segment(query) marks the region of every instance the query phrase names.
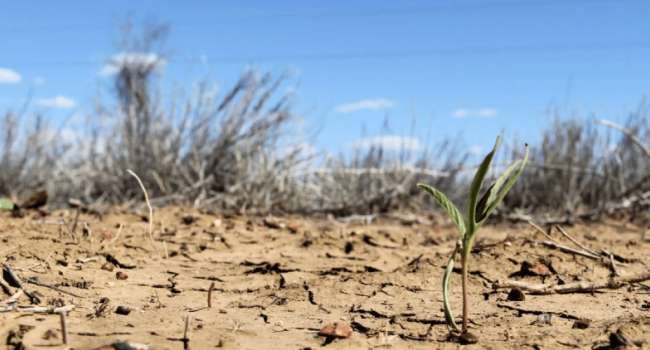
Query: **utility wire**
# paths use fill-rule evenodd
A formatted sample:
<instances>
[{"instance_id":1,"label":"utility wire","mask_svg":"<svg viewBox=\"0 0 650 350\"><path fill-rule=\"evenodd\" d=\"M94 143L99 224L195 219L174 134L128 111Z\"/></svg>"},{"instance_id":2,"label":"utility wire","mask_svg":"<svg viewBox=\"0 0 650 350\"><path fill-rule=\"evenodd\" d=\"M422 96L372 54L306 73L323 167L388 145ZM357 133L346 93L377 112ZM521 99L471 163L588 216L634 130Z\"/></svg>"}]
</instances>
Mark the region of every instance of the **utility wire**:
<instances>
[{"instance_id":1,"label":"utility wire","mask_svg":"<svg viewBox=\"0 0 650 350\"><path fill-rule=\"evenodd\" d=\"M650 49L650 40L638 40L640 41L616 42L599 42L571 44L567 43L535 45L480 46L441 48L427 48L408 50L398 50L350 52L335 52L268 55L213 55L208 54L194 57L182 57L172 58L168 61L175 64L220 63L258 63L284 61L343 61L348 60L391 59L444 56L477 56L507 54L542 54L575 53L620 50ZM109 60L78 60L76 61L22 61L17 65L24 66L89 66L106 64ZM9 62L3 62L5 66Z\"/></svg>"},{"instance_id":2,"label":"utility wire","mask_svg":"<svg viewBox=\"0 0 650 350\"><path fill-rule=\"evenodd\" d=\"M506 8L510 9L517 8L533 8L547 6L559 6L609 4L619 4L630 3L636 0L514 0L482 1L478 0L470 2L436 2L426 6L405 8L401 7L395 8L384 8L342 12L331 10L307 13L292 12L276 13L263 13L244 15L218 15L210 17L211 23L232 23L256 20L277 20L297 18L302 19L320 19L353 18L373 17L391 15L399 16L404 15L433 14L444 12L451 12L498 9ZM88 31L89 29L110 30L112 25L97 25L90 23L69 24L65 23L55 26L31 24L27 26L0 26L0 30L4 31L13 35L18 33L33 32L40 32L53 33L65 31ZM179 24L174 26L182 29L196 27L205 27L203 23L193 23L191 24Z\"/></svg>"}]
</instances>

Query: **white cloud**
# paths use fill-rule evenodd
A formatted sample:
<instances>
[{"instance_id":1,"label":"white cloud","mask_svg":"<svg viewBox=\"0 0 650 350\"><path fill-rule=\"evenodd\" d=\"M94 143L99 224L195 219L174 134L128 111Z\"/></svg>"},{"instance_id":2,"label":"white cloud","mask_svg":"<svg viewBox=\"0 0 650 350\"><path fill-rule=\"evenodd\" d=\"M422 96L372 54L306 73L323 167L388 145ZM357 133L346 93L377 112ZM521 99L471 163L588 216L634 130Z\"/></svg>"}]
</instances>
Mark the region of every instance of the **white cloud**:
<instances>
[{"instance_id":1,"label":"white cloud","mask_svg":"<svg viewBox=\"0 0 650 350\"><path fill-rule=\"evenodd\" d=\"M423 149L423 146L417 138L394 135L386 135L384 136L379 136L360 139L352 143L352 147L357 148L364 148L379 147L386 150L397 151L401 150L412 151Z\"/></svg>"},{"instance_id":2,"label":"white cloud","mask_svg":"<svg viewBox=\"0 0 650 350\"><path fill-rule=\"evenodd\" d=\"M166 63L165 59L154 53L123 52L113 55L110 59L108 63L103 66L99 72L99 75L104 76L110 76L118 73L121 67L128 64L154 65L156 70L159 71L163 69Z\"/></svg>"},{"instance_id":3,"label":"white cloud","mask_svg":"<svg viewBox=\"0 0 650 350\"><path fill-rule=\"evenodd\" d=\"M459 108L452 112L453 117L461 119L461 118L472 117L479 117L486 118L495 117L498 113L497 109L486 107L482 108L475 109Z\"/></svg>"},{"instance_id":4,"label":"white cloud","mask_svg":"<svg viewBox=\"0 0 650 350\"><path fill-rule=\"evenodd\" d=\"M7 84L18 83L20 82L22 78L20 74L17 72L13 70L6 68L1 68L0 66L0 84L5 83Z\"/></svg>"},{"instance_id":5,"label":"white cloud","mask_svg":"<svg viewBox=\"0 0 650 350\"><path fill-rule=\"evenodd\" d=\"M341 113L349 113L358 111L363 110L381 110L390 108L394 106L395 102L391 100L383 98L375 98L373 99L366 99L353 102L349 103L342 104L335 107L335 111Z\"/></svg>"},{"instance_id":6,"label":"white cloud","mask_svg":"<svg viewBox=\"0 0 650 350\"><path fill-rule=\"evenodd\" d=\"M47 98L36 100L36 104L42 107L50 108L67 109L73 108L76 106L76 102L72 99L64 96L59 95L51 98Z\"/></svg>"}]
</instances>

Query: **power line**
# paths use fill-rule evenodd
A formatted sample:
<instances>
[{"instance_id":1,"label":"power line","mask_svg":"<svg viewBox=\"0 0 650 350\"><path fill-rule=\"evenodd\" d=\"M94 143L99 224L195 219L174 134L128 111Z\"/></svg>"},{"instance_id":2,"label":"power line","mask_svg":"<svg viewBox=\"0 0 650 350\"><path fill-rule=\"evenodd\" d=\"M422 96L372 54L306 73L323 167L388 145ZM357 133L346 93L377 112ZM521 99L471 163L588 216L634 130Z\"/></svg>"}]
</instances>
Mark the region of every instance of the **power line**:
<instances>
[{"instance_id":1,"label":"power line","mask_svg":"<svg viewBox=\"0 0 650 350\"><path fill-rule=\"evenodd\" d=\"M445 56L463 56L503 54L554 53L562 52L595 51L625 49L650 49L650 41L639 41L635 42L584 43L578 44L531 45L507 46L485 46L450 48L437 48L401 51L373 51L352 53L348 52L340 52L309 54L252 56L224 56L206 57L206 62L261 62L298 60L299 61L320 61L366 59L380 59L399 58Z\"/></svg>"},{"instance_id":2,"label":"power line","mask_svg":"<svg viewBox=\"0 0 650 350\"><path fill-rule=\"evenodd\" d=\"M605 3L614 4L628 3L636 0L524 0L498 0L498 1L452 2L438 3L421 7L370 9L359 11L350 11L344 12L328 10L308 13L292 12L262 14L236 15L218 15L210 18L211 22L230 23L255 20L277 20L294 18L309 19L357 18L393 15L399 16L406 15L464 11L485 10L507 8L534 8L542 6L560 6L588 4L601 4ZM86 31L90 29L109 30L113 27L109 25L97 25L89 23L72 24L67 23L55 26L40 26L32 24L20 27L12 26L5 26L0 28L13 34L24 32L44 32L51 33L65 31ZM181 28L203 27L203 23L194 23L190 24L178 24L174 27Z\"/></svg>"},{"instance_id":3,"label":"power line","mask_svg":"<svg viewBox=\"0 0 650 350\"><path fill-rule=\"evenodd\" d=\"M306 13L289 12L285 13L267 14L252 15L236 17L224 17L221 19L234 21L241 20L272 19L292 18L296 17L314 19L340 17L371 17L389 15L406 15L430 13L449 12L476 10L483 10L505 8L530 8L542 6L547 6L607 3L614 4L619 4L626 1L601 0L503 0L499 1L480 1L464 3L460 2L438 3L421 7L411 8L371 9L370 10L345 12L329 11Z\"/></svg>"},{"instance_id":4,"label":"power line","mask_svg":"<svg viewBox=\"0 0 650 350\"><path fill-rule=\"evenodd\" d=\"M349 60L390 59L444 56L477 56L507 54L545 54L623 50L650 49L650 41L612 42L601 42L570 44L566 43L537 45L480 46L474 46L450 48L428 48L408 50L388 51L341 52L307 53L276 55L272 54L266 55L205 55L194 57L181 57L168 60L172 63L177 64L217 63L258 63L284 61L342 61ZM84 60L80 61L42 61L22 62L15 64L21 66L88 66L105 64L109 60ZM6 60L3 64L7 64Z\"/></svg>"}]
</instances>

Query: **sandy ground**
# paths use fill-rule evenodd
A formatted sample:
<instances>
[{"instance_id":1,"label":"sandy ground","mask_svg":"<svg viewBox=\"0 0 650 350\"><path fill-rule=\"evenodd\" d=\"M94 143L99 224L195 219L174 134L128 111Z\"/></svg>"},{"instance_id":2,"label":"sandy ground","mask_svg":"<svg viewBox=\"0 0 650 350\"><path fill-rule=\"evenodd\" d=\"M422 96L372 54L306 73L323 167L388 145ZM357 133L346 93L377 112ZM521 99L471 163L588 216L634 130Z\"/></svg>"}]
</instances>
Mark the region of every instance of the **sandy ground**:
<instances>
[{"instance_id":1,"label":"sandy ground","mask_svg":"<svg viewBox=\"0 0 650 350\"><path fill-rule=\"evenodd\" d=\"M0 214L0 262L7 263L22 280L26 290L40 299L40 306L75 305L67 316L68 348L92 349L121 340L144 344L156 349L183 349L184 323L189 318L189 348L194 349L372 349L377 348L414 349L451 348L528 349L613 349L618 342L629 342L628 348L650 348L650 283L626 283L616 289L595 289L578 293L540 295L524 292L525 301L508 300L509 289L494 290L494 284L509 281L566 285L578 281L606 282L613 272L608 259L600 261L550 248L539 243L547 239L525 224L487 227L481 231L473 254L469 287L471 330L479 339L478 344L463 346L449 339L442 311L442 298L439 285L446 260L457 238L453 228L432 217L378 218L369 225L361 220L345 222L329 219L229 217L176 208L156 210L153 244L147 235L147 223L138 215L118 212L100 218L82 213L73 234L74 212L60 211L43 216L33 212L22 218L13 218L7 213ZM642 230L631 225L603 223L566 228L575 239L594 250L605 249L613 253L617 272L623 277L648 272L650 242L644 241ZM60 319L56 314L7 311L9 294L0 292L0 347L11 349L63 349ZM328 339L317 334L324 325L339 320L354 330L350 338ZM460 273L453 275L453 303L456 315L460 315ZM567 247L578 248L556 232L552 236ZM16 305L30 307L29 297L22 296ZM213 282L212 307L207 308L208 290ZM64 293L42 285L54 286Z\"/></svg>"}]
</instances>

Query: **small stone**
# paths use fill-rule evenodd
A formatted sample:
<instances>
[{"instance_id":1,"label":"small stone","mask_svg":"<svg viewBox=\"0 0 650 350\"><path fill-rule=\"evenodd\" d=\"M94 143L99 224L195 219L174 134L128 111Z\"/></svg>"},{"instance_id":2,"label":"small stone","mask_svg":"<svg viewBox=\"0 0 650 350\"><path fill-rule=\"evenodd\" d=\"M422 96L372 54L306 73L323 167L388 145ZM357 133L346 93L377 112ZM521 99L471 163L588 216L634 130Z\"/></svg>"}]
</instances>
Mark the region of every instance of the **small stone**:
<instances>
[{"instance_id":1,"label":"small stone","mask_svg":"<svg viewBox=\"0 0 650 350\"><path fill-rule=\"evenodd\" d=\"M348 254L352 252L354 248L353 242L349 241L345 243L344 250L345 254Z\"/></svg>"},{"instance_id":2,"label":"small stone","mask_svg":"<svg viewBox=\"0 0 650 350\"><path fill-rule=\"evenodd\" d=\"M521 277L526 276L543 276L541 277L549 276L552 274L548 266L541 262L537 262L533 264L527 261L523 261L519 271L510 276L517 276Z\"/></svg>"},{"instance_id":3,"label":"small stone","mask_svg":"<svg viewBox=\"0 0 650 350\"><path fill-rule=\"evenodd\" d=\"M531 323L540 326L544 326L551 325L552 323L552 315L547 313L544 313L537 315L537 319Z\"/></svg>"},{"instance_id":4,"label":"small stone","mask_svg":"<svg viewBox=\"0 0 650 350\"><path fill-rule=\"evenodd\" d=\"M300 230L300 225L296 223L292 222L291 222L286 225L286 226L290 233L295 234L299 232Z\"/></svg>"},{"instance_id":5,"label":"small stone","mask_svg":"<svg viewBox=\"0 0 650 350\"><path fill-rule=\"evenodd\" d=\"M121 315L128 315L133 310L130 308L125 306L121 306L121 305L116 308L115 313Z\"/></svg>"},{"instance_id":6,"label":"small stone","mask_svg":"<svg viewBox=\"0 0 650 350\"><path fill-rule=\"evenodd\" d=\"M478 337L475 335L469 332L464 332L459 336L458 340L461 345L467 345L474 344L478 343Z\"/></svg>"},{"instance_id":7,"label":"small stone","mask_svg":"<svg viewBox=\"0 0 650 350\"><path fill-rule=\"evenodd\" d=\"M349 338L352 334L352 330L351 326L344 322L337 322L331 323L326 325L321 328L318 334L321 336L339 338Z\"/></svg>"},{"instance_id":8,"label":"small stone","mask_svg":"<svg viewBox=\"0 0 650 350\"><path fill-rule=\"evenodd\" d=\"M116 278L119 280L124 280L128 279L128 275L124 272L123 271L119 271L117 272L116 273Z\"/></svg>"},{"instance_id":9,"label":"small stone","mask_svg":"<svg viewBox=\"0 0 650 350\"><path fill-rule=\"evenodd\" d=\"M615 332L610 333L609 337L610 347L610 348L614 349L615 348L622 348L632 344L622 332L620 329Z\"/></svg>"},{"instance_id":10,"label":"small stone","mask_svg":"<svg viewBox=\"0 0 650 350\"><path fill-rule=\"evenodd\" d=\"M222 220L219 218L217 218L212 222L211 226L215 228L218 228L222 226Z\"/></svg>"},{"instance_id":11,"label":"small stone","mask_svg":"<svg viewBox=\"0 0 650 350\"><path fill-rule=\"evenodd\" d=\"M149 345L136 343L121 341L114 342L116 343L104 345L94 349L95 350L147 350L152 349L148 346Z\"/></svg>"},{"instance_id":12,"label":"small stone","mask_svg":"<svg viewBox=\"0 0 650 350\"><path fill-rule=\"evenodd\" d=\"M263 224L267 227L273 229L284 229L287 225L278 219L273 217L267 217L263 219Z\"/></svg>"},{"instance_id":13,"label":"small stone","mask_svg":"<svg viewBox=\"0 0 650 350\"><path fill-rule=\"evenodd\" d=\"M525 299L525 295L520 288L512 288L509 292L507 298L507 300L512 301L524 301Z\"/></svg>"},{"instance_id":14,"label":"small stone","mask_svg":"<svg viewBox=\"0 0 650 350\"><path fill-rule=\"evenodd\" d=\"M589 328L590 324L590 320L586 319L580 319L575 321L572 327L574 329L585 329Z\"/></svg>"},{"instance_id":15,"label":"small stone","mask_svg":"<svg viewBox=\"0 0 650 350\"><path fill-rule=\"evenodd\" d=\"M551 272L548 267L544 264L538 262L531 267L530 270L532 273L538 276L550 276Z\"/></svg>"},{"instance_id":16,"label":"small stone","mask_svg":"<svg viewBox=\"0 0 650 350\"><path fill-rule=\"evenodd\" d=\"M114 265L108 262L105 262L101 267L102 270L105 270L111 272L114 270Z\"/></svg>"},{"instance_id":17,"label":"small stone","mask_svg":"<svg viewBox=\"0 0 650 350\"><path fill-rule=\"evenodd\" d=\"M184 215L181 219L182 223L186 225L190 225L196 222L198 219L197 217L190 214L186 215Z\"/></svg>"},{"instance_id":18,"label":"small stone","mask_svg":"<svg viewBox=\"0 0 650 350\"><path fill-rule=\"evenodd\" d=\"M58 339L58 334L56 330L52 329L48 329L42 336L42 339L45 340Z\"/></svg>"}]
</instances>

